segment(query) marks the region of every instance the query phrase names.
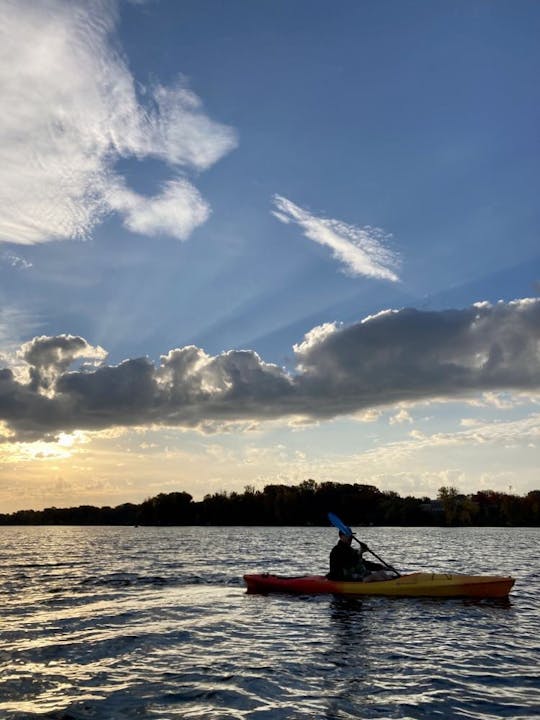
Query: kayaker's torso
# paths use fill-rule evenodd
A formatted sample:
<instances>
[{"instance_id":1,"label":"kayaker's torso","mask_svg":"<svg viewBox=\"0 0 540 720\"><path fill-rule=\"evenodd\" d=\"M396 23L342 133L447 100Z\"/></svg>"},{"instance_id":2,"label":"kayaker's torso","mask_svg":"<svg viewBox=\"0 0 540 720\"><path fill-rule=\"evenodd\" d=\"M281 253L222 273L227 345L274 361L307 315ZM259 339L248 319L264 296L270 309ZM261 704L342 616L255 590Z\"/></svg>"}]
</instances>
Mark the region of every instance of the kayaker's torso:
<instances>
[{"instance_id":1,"label":"kayaker's torso","mask_svg":"<svg viewBox=\"0 0 540 720\"><path fill-rule=\"evenodd\" d=\"M359 552L340 540L332 549L330 555L330 571L327 578L334 580L361 580L369 571Z\"/></svg>"}]
</instances>

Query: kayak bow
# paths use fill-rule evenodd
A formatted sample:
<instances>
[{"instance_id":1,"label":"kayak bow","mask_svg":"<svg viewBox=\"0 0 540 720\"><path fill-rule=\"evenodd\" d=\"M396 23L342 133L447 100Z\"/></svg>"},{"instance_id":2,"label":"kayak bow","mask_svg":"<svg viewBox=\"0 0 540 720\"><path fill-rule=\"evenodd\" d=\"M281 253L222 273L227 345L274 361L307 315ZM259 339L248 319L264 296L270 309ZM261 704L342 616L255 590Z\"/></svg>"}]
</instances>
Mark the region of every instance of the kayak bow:
<instances>
[{"instance_id":1,"label":"kayak bow","mask_svg":"<svg viewBox=\"0 0 540 720\"><path fill-rule=\"evenodd\" d=\"M372 595L404 597L473 597L486 598L507 597L515 581L512 577L492 576L481 576L454 574L439 574L418 572L387 580L374 582L348 581L332 581L323 576L310 576L290 577L268 574L250 574L244 575L248 593L266 594L274 592L300 594Z\"/></svg>"}]
</instances>

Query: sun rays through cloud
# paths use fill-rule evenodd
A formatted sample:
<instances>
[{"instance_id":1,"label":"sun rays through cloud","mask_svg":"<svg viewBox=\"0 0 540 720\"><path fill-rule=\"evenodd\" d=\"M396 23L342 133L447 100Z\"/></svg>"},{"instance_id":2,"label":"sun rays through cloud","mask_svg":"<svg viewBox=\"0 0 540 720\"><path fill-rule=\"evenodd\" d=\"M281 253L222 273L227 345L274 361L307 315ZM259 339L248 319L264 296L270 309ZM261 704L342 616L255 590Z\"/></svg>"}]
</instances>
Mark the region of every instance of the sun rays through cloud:
<instances>
[{"instance_id":1,"label":"sun rays through cloud","mask_svg":"<svg viewBox=\"0 0 540 720\"><path fill-rule=\"evenodd\" d=\"M293 348L297 365L294 373L265 361L253 350L229 350L213 357L195 345L172 349L161 357L158 366L145 357L129 359L117 365L105 365L107 352L77 336L37 337L22 346L17 356L24 366L16 373L7 366L0 370L0 418L21 438L35 439L47 434L80 430L101 430L116 426L157 425L206 429L236 422L277 420L298 416L318 421L406 401L463 396L505 389L537 391L540 387L540 301L531 299L504 304L478 303L465 310L429 312L408 309L382 313L346 327L328 323L313 329ZM405 412L394 416L394 423L408 420ZM79 369L71 368L75 361L82 363Z\"/></svg>"}]
</instances>

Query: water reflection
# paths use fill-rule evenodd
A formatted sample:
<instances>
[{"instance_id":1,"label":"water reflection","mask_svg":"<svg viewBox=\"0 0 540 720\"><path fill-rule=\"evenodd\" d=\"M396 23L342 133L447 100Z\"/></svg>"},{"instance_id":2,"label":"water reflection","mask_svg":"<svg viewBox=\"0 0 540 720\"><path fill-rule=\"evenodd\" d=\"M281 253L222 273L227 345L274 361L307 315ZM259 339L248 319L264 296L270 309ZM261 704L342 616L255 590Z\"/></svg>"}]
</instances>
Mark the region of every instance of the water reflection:
<instances>
[{"instance_id":1,"label":"water reflection","mask_svg":"<svg viewBox=\"0 0 540 720\"><path fill-rule=\"evenodd\" d=\"M540 583L536 559L540 553L540 531L532 529L501 530L514 555L500 555L501 533L486 529L457 533L444 529L367 528L368 543L387 548L396 565L417 564L422 556L431 569L448 569L449 558L462 556L466 539L468 571L492 570L493 557L497 557L497 571L518 576L510 600L473 600L264 596L246 596L240 577L246 572L282 569L285 575L325 571L335 531L329 528L309 528L288 534L285 553L282 528L204 528L204 544L200 544L200 528L117 528L0 528L0 588L4 608L0 623L0 717L4 720L37 720L42 717L84 720L159 718L270 720L393 718L413 719L466 717L470 720L539 717L538 659L540 648L537 630Z\"/></svg>"},{"instance_id":2,"label":"water reflection","mask_svg":"<svg viewBox=\"0 0 540 720\"><path fill-rule=\"evenodd\" d=\"M360 599L342 598L335 597L330 604L330 629L332 633L333 645L336 658L343 658L343 662L350 662L352 658L364 657L362 651L366 643L370 643L371 629L369 624L365 619L365 601Z\"/></svg>"},{"instance_id":3,"label":"water reflection","mask_svg":"<svg viewBox=\"0 0 540 720\"><path fill-rule=\"evenodd\" d=\"M496 714L509 700L504 683L494 670L498 667L508 667L509 640L515 620L511 601L498 599L486 601L453 599L347 598L335 597L330 601L328 611L330 639L325 651L325 660L334 670L325 675L326 720L348 717L405 717L409 718L442 717L456 717L469 702L470 717L483 717L482 706L478 705L478 715L473 710L480 701L479 688L483 687L482 704ZM521 695L520 683L514 684L516 694Z\"/></svg>"},{"instance_id":4,"label":"water reflection","mask_svg":"<svg viewBox=\"0 0 540 720\"><path fill-rule=\"evenodd\" d=\"M373 672L372 660L368 651L369 645L373 642L372 627L367 618L366 603L364 599L334 596L329 602L329 623L328 630L330 634L329 644L325 654L325 662L334 670L325 675L324 696L326 697L325 718L331 720L339 717L356 716L357 710L363 703L370 690L370 678Z\"/></svg>"}]
</instances>

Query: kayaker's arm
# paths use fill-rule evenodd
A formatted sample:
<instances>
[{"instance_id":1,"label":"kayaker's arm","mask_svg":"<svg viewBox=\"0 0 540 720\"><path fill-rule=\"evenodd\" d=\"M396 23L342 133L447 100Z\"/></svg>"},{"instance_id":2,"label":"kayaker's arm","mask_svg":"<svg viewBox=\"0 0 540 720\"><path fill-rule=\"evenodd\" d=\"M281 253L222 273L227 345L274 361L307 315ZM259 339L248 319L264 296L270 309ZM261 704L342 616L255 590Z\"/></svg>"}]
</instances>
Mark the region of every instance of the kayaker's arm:
<instances>
[{"instance_id":1,"label":"kayaker's arm","mask_svg":"<svg viewBox=\"0 0 540 720\"><path fill-rule=\"evenodd\" d=\"M374 552L364 543L355 536L350 527L345 524L342 520L333 513L329 512L328 517L332 525L337 528L343 533L352 537L360 546L362 552L369 552L381 563L398 577L402 576L397 570L387 563Z\"/></svg>"},{"instance_id":2,"label":"kayaker's arm","mask_svg":"<svg viewBox=\"0 0 540 720\"><path fill-rule=\"evenodd\" d=\"M366 551L371 553L377 560L390 570L395 573L397 577L401 577L401 575L397 570L387 563L374 552L367 546L364 547L366 547ZM356 539L356 538L353 534L353 538Z\"/></svg>"}]
</instances>

